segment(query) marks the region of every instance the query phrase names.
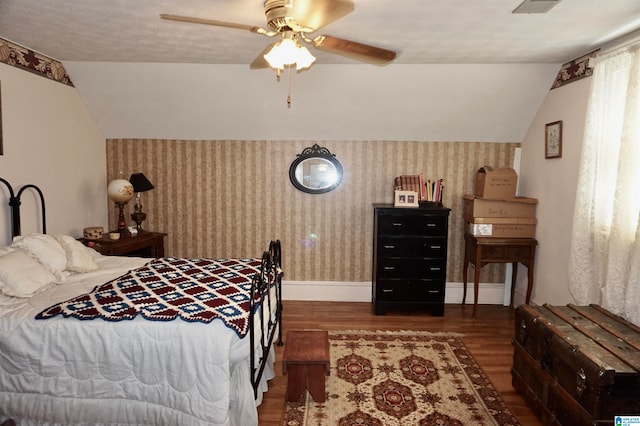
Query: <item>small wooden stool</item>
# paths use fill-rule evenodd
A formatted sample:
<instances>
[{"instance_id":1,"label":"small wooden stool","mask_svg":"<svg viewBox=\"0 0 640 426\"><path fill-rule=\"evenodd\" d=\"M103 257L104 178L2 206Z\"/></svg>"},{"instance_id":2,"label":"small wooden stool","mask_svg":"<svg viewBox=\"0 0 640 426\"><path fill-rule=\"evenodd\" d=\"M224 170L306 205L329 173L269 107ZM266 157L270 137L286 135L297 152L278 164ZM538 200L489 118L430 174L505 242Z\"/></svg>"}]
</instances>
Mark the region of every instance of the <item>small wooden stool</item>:
<instances>
[{"instance_id":1,"label":"small wooden stool","mask_svg":"<svg viewBox=\"0 0 640 426\"><path fill-rule=\"evenodd\" d=\"M299 400L306 389L316 403L326 401L325 376L330 376L330 362L328 332L324 330L288 330L286 337L283 359L283 374L288 375L288 384L287 393L289 402L294 402Z\"/></svg>"}]
</instances>

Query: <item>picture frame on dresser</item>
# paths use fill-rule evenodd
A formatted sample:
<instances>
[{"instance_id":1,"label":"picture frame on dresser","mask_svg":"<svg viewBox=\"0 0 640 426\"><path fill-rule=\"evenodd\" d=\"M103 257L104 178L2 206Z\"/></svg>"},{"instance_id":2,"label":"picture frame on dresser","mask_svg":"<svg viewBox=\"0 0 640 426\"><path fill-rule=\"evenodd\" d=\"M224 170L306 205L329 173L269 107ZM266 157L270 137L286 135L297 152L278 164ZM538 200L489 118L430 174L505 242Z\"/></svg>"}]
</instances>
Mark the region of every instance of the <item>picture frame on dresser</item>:
<instances>
[{"instance_id":1,"label":"picture frame on dresser","mask_svg":"<svg viewBox=\"0 0 640 426\"><path fill-rule=\"evenodd\" d=\"M554 122L545 124L545 159L556 158L560 158L562 155L562 121L558 121Z\"/></svg>"},{"instance_id":2,"label":"picture frame on dresser","mask_svg":"<svg viewBox=\"0 0 640 426\"><path fill-rule=\"evenodd\" d=\"M418 193L414 191L410 191L396 190L394 193L394 207L419 207L418 198Z\"/></svg>"}]
</instances>

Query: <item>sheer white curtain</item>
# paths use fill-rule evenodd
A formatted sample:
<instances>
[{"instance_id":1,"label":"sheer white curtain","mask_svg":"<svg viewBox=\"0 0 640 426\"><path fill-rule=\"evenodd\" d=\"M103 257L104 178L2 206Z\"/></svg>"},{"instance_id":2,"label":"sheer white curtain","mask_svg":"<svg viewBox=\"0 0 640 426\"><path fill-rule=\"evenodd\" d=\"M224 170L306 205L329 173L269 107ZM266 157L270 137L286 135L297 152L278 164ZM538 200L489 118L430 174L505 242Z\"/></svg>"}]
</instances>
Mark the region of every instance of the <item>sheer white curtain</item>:
<instances>
[{"instance_id":1,"label":"sheer white curtain","mask_svg":"<svg viewBox=\"0 0 640 426\"><path fill-rule=\"evenodd\" d=\"M596 303L640 326L640 43L601 56L595 60L591 91L588 107L575 210L569 271L569 289L578 304Z\"/></svg>"}]
</instances>

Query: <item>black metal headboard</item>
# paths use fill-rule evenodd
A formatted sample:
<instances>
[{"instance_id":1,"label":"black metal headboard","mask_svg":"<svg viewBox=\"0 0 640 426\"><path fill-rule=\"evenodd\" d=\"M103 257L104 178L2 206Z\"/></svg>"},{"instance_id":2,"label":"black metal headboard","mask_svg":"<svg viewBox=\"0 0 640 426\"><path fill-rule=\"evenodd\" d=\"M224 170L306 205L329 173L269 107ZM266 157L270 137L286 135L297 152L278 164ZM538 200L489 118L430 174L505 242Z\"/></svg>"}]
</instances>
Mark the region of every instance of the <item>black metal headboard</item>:
<instances>
[{"instance_id":1,"label":"black metal headboard","mask_svg":"<svg viewBox=\"0 0 640 426\"><path fill-rule=\"evenodd\" d=\"M31 188L35 189L40 196L42 213L42 233L46 233L46 216L44 196L41 190L36 186L32 184L28 184L21 187L16 194L8 181L0 177L0 182L4 183L8 188L10 197L9 200L9 205L11 208L11 218L12 238L21 234L20 213L20 205L21 203L20 198L25 189Z\"/></svg>"}]
</instances>

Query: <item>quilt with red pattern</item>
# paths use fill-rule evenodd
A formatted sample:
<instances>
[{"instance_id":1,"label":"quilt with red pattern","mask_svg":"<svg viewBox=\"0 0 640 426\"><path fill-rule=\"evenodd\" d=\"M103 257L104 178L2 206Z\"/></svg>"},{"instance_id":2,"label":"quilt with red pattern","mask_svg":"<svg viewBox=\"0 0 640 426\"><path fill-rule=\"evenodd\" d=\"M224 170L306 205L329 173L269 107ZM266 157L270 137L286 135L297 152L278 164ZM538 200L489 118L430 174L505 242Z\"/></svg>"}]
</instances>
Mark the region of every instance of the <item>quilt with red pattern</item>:
<instances>
[{"instance_id":1,"label":"quilt with red pattern","mask_svg":"<svg viewBox=\"0 0 640 426\"><path fill-rule=\"evenodd\" d=\"M168 257L156 259L113 280L98 286L90 292L52 306L39 313L35 319L46 319L59 315L86 320L98 318L109 321L131 320L139 315L147 320L170 321L178 318L187 321L208 323L217 318L222 320L226 326L234 330L241 339L248 333L250 304L251 282L255 274L260 273L261 259L226 259L176 258Z\"/></svg>"}]
</instances>

